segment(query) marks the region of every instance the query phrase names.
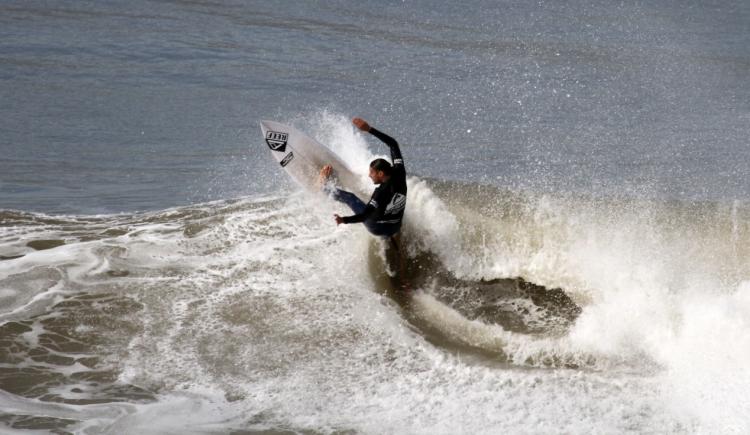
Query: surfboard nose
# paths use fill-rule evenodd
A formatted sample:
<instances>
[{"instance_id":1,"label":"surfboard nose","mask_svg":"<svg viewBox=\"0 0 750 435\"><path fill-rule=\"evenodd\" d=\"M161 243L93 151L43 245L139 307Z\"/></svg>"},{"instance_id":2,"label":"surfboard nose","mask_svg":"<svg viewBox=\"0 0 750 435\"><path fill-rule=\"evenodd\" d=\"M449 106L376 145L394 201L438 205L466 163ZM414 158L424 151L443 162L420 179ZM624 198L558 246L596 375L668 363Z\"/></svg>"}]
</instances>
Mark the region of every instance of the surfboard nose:
<instances>
[{"instance_id":1,"label":"surfboard nose","mask_svg":"<svg viewBox=\"0 0 750 435\"><path fill-rule=\"evenodd\" d=\"M259 123L261 128L264 133L269 130L271 129L269 125L271 121L265 120L261 120Z\"/></svg>"},{"instance_id":2,"label":"surfboard nose","mask_svg":"<svg viewBox=\"0 0 750 435\"><path fill-rule=\"evenodd\" d=\"M284 124L275 121L265 120L261 120L260 123L261 128L264 135L265 136L267 132L272 131L290 133L294 130L293 128Z\"/></svg>"}]
</instances>

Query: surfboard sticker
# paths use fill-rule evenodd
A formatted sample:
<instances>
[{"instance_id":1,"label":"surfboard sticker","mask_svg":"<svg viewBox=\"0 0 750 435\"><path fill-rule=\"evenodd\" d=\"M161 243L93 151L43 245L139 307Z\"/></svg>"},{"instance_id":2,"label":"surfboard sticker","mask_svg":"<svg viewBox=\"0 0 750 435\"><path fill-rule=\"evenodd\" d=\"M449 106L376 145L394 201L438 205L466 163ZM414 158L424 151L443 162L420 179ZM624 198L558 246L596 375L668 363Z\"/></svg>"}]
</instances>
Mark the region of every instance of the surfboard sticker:
<instances>
[{"instance_id":1,"label":"surfboard sticker","mask_svg":"<svg viewBox=\"0 0 750 435\"><path fill-rule=\"evenodd\" d=\"M294 156L293 152L291 152L283 158L280 162L280 164L283 168L284 167L294 158Z\"/></svg>"},{"instance_id":2,"label":"surfboard sticker","mask_svg":"<svg viewBox=\"0 0 750 435\"><path fill-rule=\"evenodd\" d=\"M281 152L285 151L288 138L288 134L283 132L268 131L266 135L266 142L271 150Z\"/></svg>"}]
</instances>

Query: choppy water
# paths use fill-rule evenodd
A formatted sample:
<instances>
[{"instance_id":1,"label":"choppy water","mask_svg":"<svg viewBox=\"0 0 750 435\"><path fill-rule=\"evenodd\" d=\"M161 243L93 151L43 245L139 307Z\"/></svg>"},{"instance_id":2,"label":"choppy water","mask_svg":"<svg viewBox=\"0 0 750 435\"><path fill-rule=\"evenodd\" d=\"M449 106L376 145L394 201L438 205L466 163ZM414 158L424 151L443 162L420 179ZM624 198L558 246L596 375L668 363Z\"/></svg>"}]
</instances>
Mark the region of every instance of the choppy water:
<instances>
[{"instance_id":1,"label":"choppy water","mask_svg":"<svg viewBox=\"0 0 750 435\"><path fill-rule=\"evenodd\" d=\"M119 433L737 433L747 433L750 344L750 184L748 175L750 119L750 9L742 2L663 2L656 6L577 1L548 3L311 2L275 4L260 2L10 2L0 4L0 423L8 431ZM330 215L341 208L327 199L297 191L267 156L256 122L263 117L293 123L335 150L353 168L363 168L383 148L355 133L347 118L360 115L400 140L411 177L403 240L408 256L408 277L417 290L406 298L397 293L387 273L386 249L359 227L334 228Z\"/></svg>"}]
</instances>

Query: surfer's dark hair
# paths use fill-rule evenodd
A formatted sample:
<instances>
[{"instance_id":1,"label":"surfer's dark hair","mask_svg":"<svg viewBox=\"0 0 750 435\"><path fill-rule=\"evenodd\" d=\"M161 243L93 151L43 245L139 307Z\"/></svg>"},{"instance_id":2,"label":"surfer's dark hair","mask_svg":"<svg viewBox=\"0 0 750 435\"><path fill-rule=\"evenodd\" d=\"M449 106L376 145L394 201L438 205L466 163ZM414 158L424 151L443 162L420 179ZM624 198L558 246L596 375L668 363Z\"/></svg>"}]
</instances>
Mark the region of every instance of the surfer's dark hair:
<instances>
[{"instance_id":1,"label":"surfer's dark hair","mask_svg":"<svg viewBox=\"0 0 750 435\"><path fill-rule=\"evenodd\" d=\"M378 171L382 171L386 175L391 175L392 171L392 166L387 160L380 158L374 160L370 163L370 167Z\"/></svg>"}]
</instances>

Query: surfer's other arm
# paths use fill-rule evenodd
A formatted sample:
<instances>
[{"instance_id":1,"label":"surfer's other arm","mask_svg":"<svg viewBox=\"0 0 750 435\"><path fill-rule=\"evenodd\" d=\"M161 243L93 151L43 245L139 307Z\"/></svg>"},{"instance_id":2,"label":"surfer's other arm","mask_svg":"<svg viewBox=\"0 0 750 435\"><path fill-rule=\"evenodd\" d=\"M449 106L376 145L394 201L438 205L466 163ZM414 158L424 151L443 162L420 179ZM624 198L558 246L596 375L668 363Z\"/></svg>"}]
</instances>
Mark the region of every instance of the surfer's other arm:
<instances>
[{"instance_id":1,"label":"surfer's other arm","mask_svg":"<svg viewBox=\"0 0 750 435\"><path fill-rule=\"evenodd\" d=\"M359 223L365 222L371 216L376 213L377 209L375 204L377 204L375 199L373 198L367 205L364 210L360 213L354 215L342 217L336 214L334 214L337 225L342 223L346 224Z\"/></svg>"},{"instance_id":2,"label":"surfer's other arm","mask_svg":"<svg viewBox=\"0 0 750 435\"><path fill-rule=\"evenodd\" d=\"M337 214L334 214L335 220L337 225L342 224L360 223L364 222L367 218L372 212L368 213L367 210L364 213L357 215L343 217Z\"/></svg>"}]
</instances>

